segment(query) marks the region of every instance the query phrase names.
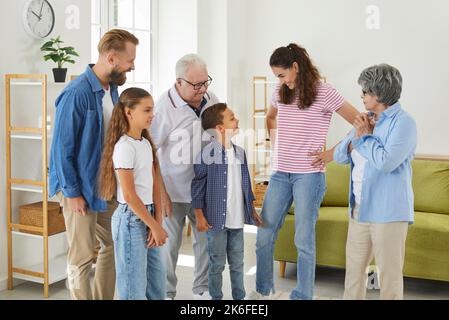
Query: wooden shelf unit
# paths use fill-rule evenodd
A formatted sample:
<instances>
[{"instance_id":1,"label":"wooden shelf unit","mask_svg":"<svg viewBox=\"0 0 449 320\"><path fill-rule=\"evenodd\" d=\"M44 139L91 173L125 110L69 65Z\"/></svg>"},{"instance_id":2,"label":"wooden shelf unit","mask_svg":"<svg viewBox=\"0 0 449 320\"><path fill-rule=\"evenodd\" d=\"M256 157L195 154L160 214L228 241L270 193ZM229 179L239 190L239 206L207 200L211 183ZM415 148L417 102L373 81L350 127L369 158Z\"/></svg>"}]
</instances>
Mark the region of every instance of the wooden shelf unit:
<instances>
[{"instance_id":1,"label":"wooden shelf unit","mask_svg":"<svg viewBox=\"0 0 449 320\"><path fill-rule=\"evenodd\" d=\"M266 76L254 76L252 79L252 127L254 131L253 152L253 158L254 162L252 165L253 188L256 198L256 206L257 208L261 207L261 203L269 178L271 149L266 124L266 117L268 109L268 85L276 84L277 82L268 81ZM259 130L264 130L262 141ZM261 164L259 163L259 159L263 159ZM263 125L259 125L262 120Z\"/></svg>"},{"instance_id":2,"label":"wooden shelf unit","mask_svg":"<svg viewBox=\"0 0 449 320\"><path fill-rule=\"evenodd\" d=\"M13 290L13 278L15 278L37 282L43 284L43 294L46 299L49 295L49 284L66 278L65 263L66 255L55 257L49 257L49 238L53 237L48 235L48 196L47 173L47 140L48 136L47 121L47 75L43 74L5 74L6 144L6 163L7 221L8 275L7 286L9 290ZM31 127L13 127L11 123L11 88L15 86L41 86L41 93L40 98L35 100L36 105L40 103L42 123L39 128ZM17 179L12 176L11 168L12 164L11 139L35 140L41 143L42 159L41 167L42 173L42 180L22 179ZM12 196L12 191L33 192L42 194L43 209L43 227L31 226L13 222ZM35 239L42 238L43 256L42 263L21 268L14 266L13 253L13 238L26 237ZM29 231L41 233L39 235L33 235L21 231ZM56 273L52 272L58 270Z\"/></svg>"}]
</instances>

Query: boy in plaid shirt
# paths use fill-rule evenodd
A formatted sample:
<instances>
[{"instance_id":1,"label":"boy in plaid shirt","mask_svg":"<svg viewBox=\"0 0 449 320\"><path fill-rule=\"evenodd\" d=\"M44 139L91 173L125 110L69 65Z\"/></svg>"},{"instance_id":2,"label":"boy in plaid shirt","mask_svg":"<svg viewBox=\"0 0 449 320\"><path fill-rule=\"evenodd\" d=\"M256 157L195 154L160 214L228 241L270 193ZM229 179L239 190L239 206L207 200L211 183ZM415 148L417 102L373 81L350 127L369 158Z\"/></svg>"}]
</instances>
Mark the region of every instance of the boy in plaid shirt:
<instances>
[{"instance_id":1,"label":"boy in plaid shirt","mask_svg":"<svg viewBox=\"0 0 449 320\"><path fill-rule=\"evenodd\" d=\"M214 139L203 149L194 165L195 176L192 182L192 205L195 211L198 232L207 232L209 259L208 283L209 287L209 292L213 300L219 300L223 299L222 286L222 273L224 269L227 257L229 265L233 300L245 299L244 278L244 234L243 229L245 224L261 225L261 221L255 210L253 203L254 197L251 186L251 182L244 150L231 142L231 138L239 132L238 120L225 103L218 103L205 110L202 116L202 125L205 130L214 130Z\"/></svg>"}]
</instances>

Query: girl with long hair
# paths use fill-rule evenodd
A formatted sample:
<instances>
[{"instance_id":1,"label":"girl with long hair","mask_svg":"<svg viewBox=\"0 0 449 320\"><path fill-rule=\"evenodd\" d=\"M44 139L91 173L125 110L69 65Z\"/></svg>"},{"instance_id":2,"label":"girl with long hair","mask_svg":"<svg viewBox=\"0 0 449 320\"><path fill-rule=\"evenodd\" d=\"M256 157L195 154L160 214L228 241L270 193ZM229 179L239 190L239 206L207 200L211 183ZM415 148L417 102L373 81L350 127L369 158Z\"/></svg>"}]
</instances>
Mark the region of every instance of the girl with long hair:
<instances>
[{"instance_id":1,"label":"girl with long hair","mask_svg":"<svg viewBox=\"0 0 449 320\"><path fill-rule=\"evenodd\" d=\"M147 91L139 88L128 88L122 92L113 110L105 141L105 145L100 166L99 185L99 193L102 198L107 200L116 195L119 204L112 218L112 234L114 242L117 293L119 299L165 299L165 270L162 263L160 248L165 242L167 238L167 234L162 226L162 215L160 211L161 199L159 187L154 178L157 163L156 152L148 131L153 115L153 99Z\"/></svg>"}]
</instances>

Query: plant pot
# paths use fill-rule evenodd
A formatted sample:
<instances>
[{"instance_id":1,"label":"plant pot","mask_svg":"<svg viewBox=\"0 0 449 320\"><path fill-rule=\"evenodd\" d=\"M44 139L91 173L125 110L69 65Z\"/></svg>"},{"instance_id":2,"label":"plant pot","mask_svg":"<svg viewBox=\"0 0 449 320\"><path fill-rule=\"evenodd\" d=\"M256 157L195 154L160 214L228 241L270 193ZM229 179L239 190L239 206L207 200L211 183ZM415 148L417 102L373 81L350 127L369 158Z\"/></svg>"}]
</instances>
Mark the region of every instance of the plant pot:
<instances>
[{"instance_id":1,"label":"plant pot","mask_svg":"<svg viewBox=\"0 0 449 320\"><path fill-rule=\"evenodd\" d=\"M67 72L67 68L53 68L52 71L53 71L54 79L55 82L65 82Z\"/></svg>"}]
</instances>

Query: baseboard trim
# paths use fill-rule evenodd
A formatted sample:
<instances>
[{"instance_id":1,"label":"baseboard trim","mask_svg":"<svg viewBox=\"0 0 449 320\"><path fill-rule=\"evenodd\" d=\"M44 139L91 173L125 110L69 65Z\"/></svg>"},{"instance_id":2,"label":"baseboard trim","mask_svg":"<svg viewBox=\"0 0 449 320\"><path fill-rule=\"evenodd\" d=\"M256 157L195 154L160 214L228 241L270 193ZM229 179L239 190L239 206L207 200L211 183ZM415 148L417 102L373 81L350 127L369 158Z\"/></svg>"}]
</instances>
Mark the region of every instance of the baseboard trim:
<instances>
[{"instance_id":1,"label":"baseboard trim","mask_svg":"<svg viewBox=\"0 0 449 320\"><path fill-rule=\"evenodd\" d=\"M7 289L7 279L8 281L7 277L3 277L5 278L1 278L0 281L0 291L3 291Z\"/></svg>"},{"instance_id":2,"label":"baseboard trim","mask_svg":"<svg viewBox=\"0 0 449 320\"><path fill-rule=\"evenodd\" d=\"M0 291L4 291L7 290L7 284L8 280L7 276L5 277L0 279ZM17 279L13 279L13 287L24 283L27 280Z\"/></svg>"}]
</instances>

